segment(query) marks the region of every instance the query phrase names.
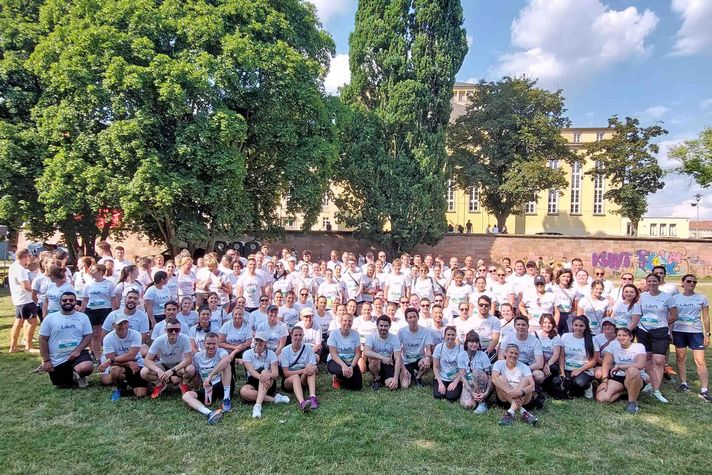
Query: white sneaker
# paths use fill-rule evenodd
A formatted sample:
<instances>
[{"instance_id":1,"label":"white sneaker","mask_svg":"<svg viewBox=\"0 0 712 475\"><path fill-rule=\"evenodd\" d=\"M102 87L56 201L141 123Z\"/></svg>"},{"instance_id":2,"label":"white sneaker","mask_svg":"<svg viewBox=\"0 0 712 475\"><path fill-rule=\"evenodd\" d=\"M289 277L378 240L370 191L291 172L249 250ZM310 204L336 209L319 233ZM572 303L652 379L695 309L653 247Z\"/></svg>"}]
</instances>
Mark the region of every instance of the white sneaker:
<instances>
[{"instance_id":1,"label":"white sneaker","mask_svg":"<svg viewBox=\"0 0 712 475\"><path fill-rule=\"evenodd\" d=\"M589 387L587 387L584 393L584 397L587 399L593 399L593 392L592 385L589 385Z\"/></svg>"},{"instance_id":2,"label":"white sneaker","mask_svg":"<svg viewBox=\"0 0 712 475\"><path fill-rule=\"evenodd\" d=\"M80 376L77 382L79 388L84 388L88 387L88 383L87 378L82 376L81 378Z\"/></svg>"},{"instance_id":3,"label":"white sneaker","mask_svg":"<svg viewBox=\"0 0 712 475\"><path fill-rule=\"evenodd\" d=\"M289 397L279 393L276 393L274 397L275 403L280 403L285 404L290 402L290 401Z\"/></svg>"},{"instance_id":4,"label":"white sneaker","mask_svg":"<svg viewBox=\"0 0 712 475\"><path fill-rule=\"evenodd\" d=\"M669 401L661 394L660 390L655 390L653 393L653 395L659 402L664 403L668 403Z\"/></svg>"},{"instance_id":5,"label":"white sneaker","mask_svg":"<svg viewBox=\"0 0 712 475\"><path fill-rule=\"evenodd\" d=\"M253 418L261 418L262 416L262 407L263 406L255 404L253 408L252 415Z\"/></svg>"},{"instance_id":6,"label":"white sneaker","mask_svg":"<svg viewBox=\"0 0 712 475\"><path fill-rule=\"evenodd\" d=\"M486 403L482 402L478 404L478 405L474 410L474 414L485 414L488 409L488 407Z\"/></svg>"},{"instance_id":7,"label":"white sneaker","mask_svg":"<svg viewBox=\"0 0 712 475\"><path fill-rule=\"evenodd\" d=\"M643 388L641 391L641 393L650 394L653 392L653 388L651 384L649 383L647 383Z\"/></svg>"}]
</instances>

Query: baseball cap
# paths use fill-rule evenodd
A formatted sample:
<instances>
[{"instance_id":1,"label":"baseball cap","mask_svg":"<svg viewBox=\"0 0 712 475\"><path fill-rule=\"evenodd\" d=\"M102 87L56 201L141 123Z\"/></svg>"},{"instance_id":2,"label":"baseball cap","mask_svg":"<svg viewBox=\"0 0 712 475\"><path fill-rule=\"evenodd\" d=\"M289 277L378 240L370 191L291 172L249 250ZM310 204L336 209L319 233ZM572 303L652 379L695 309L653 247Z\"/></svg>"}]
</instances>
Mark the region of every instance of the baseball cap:
<instances>
[{"instance_id":1,"label":"baseball cap","mask_svg":"<svg viewBox=\"0 0 712 475\"><path fill-rule=\"evenodd\" d=\"M300 317L303 317L307 315L313 315L314 313L313 309L309 308L311 307L305 307L307 308L303 308L300 312Z\"/></svg>"},{"instance_id":2,"label":"baseball cap","mask_svg":"<svg viewBox=\"0 0 712 475\"><path fill-rule=\"evenodd\" d=\"M615 328L616 324L614 319L610 317L607 317L603 319L601 323L601 326L606 323L609 323L612 324Z\"/></svg>"},{"instance_id":3,"label":"baseball cap","mask_svg":"<svg viewBox=\"0 0 712 475\"><path fill-rule=\"evenodd\" d=\"M255 334L255 340L267 341L268 339L267 334L264 332L259 332Z\"/></svg>"},{"instance_id":4,"label":"baseball cap","mask_svg":"<svg viewBox=\"0 0 712 475\"><path fill-rule=\"evenodd\" d=\"M272 304L273 305L269 305L267 309L267 312L270 312L274 310L278 310L278 308L277 306Z\"/></svg>"},{"instance_id":5,"label":"baseball cap","mask_svg":"<svg viewBox=\"0 0 712 475\"><path fill-rule=\"evenodd\" d=\"M542 284L546 284L546 281L544 276L542 275L538 275L534 277L534 285Z\"/></svg>"},{"instance_id":6,"label":"baseball cap","mask_svg":"<svg viewBox=\"0 0 712 475\"><path fill-rule=\"evenodd\" d=\"M130 321L128 317L124 314L121 314L115 318L113 324L116 325L123 322L128 322Z\"/></svg>"}]
</instances>

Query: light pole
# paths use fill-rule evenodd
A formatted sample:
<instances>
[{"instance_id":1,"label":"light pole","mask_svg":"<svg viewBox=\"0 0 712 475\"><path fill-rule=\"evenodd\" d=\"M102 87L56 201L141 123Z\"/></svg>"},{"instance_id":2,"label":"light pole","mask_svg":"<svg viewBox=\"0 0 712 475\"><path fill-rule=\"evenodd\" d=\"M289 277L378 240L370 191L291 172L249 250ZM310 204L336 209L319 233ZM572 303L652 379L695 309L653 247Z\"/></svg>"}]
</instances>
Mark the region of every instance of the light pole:
<instances>
[{"instance_id":1,"label":"light pole","mask_svg":"<svg viewBox=\"0 0 712 475\"><path fill-rule=\"evenodd\" d=\"M699 214L700 206L699 206L701 198L702 195L698 193L698 194L694 195L696 200L696 202L695 203L691 203L691 206L696 208L697 215L696 218L696 230L695 237L699 239Z\"/></svg>"}]
</instances>

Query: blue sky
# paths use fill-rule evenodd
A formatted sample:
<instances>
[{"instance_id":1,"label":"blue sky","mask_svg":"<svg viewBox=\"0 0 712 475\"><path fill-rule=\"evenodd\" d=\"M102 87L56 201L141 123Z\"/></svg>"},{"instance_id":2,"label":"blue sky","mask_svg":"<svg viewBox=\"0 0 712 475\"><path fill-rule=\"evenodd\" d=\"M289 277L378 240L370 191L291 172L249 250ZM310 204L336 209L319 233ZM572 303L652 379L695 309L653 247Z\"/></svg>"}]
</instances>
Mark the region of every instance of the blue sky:
<instances>
[{"instance_id":1,"label":"blue sky","mask_svg":"<svg viewBox=\"0 0 712 475\"><path fill-rule=\"evenodd\" d=\"M457 76L458 81L496 80L505 75L527 75L538 78L540 85L549 89L563 89L569 116L575 126L606 126L608 117L614 114L639 118L644 126L659 122L670 132L659 141L661 148L659 159L663 168L670 169L678 165L665 153L671 145L696 137L703 128L712 124L712 0L610 0L512 0L500 1L462 0L470 49ZM328 92L336 93L338 87L348 81L348 37L353 28L357 0L312 0L327 31L331 33L337 45L337 53L325 85ZM712 192L703 190L687 178L671 173L666 178L666 188L649 198L649 216L687 216L694 219L697 212L690 205L696 193L703 194L700 219L712 219Z\"/></svg>"}]
</instances>

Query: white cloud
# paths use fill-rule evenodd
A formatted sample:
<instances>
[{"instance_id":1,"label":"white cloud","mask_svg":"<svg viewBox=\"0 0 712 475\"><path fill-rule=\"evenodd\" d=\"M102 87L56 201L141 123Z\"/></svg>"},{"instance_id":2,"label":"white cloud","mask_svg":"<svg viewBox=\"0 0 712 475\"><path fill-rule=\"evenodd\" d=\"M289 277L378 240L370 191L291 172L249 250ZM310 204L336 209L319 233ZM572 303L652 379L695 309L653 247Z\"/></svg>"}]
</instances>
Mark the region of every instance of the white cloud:
<instances>
[{"instance_id":1,"label":"white cloud","mask_svg":"<svg viewBox=\"0 0 712 475\"><path fill-rule=\"evenodd\" d=\"M668 107L659 105L653 106L648 108L641 113L647 118L654 119L658 119L662 117L670 110Z\"/></svg>"},{"instance_id":2,"label":"white cloud","mask_svg":"<svg viewBox=\"0 0 712 475\"><path fill-rule=\"evenodd\" d=\"M705 109L712 108L712 98L708 98L703 100L700 102L700 108L704 110Z\"/></svg>"},{"instance_id":3,"label":"white cloud","mask_svg":"<svg viewBox=\"0 0 712 475\"><path fill-rule=\"evenodd\" d=\"M466 37L467 44L468 48L471 48L474 43L474 36L470 34L467 34Z\"/></svg>"},{"instance_id":4,"label":"white cloud","mask_svg":"<svg viewBox=\"0 0 712 475\"><path fill-rule=\"evenodd\" d=\"M676 174L669 174L664 178L665 182L665 187L654 194L648 196L648 210L647 215L654 216L689 217L691 225L697 219L697 208L690 205L696 202L695 194L702 194L700 204L699 215L701 220L707 220L712 219L712 194L707 193L688 176Z\"/></svg>"},{"instance_id":5,"label":"white cloud","mask_svg":"<svg viewBox=\"0 0 712 475\"><path fill-rule=\"evenodd\" d=\"M676 36L676 41L672 51L674 55L686 56L701 53L707 53L712 52L712 29L710 26L710 19L712 19L712 2L709 0L673 0L671 7L673 11L681 16L683 21L681 27Z\"/></svg>"},{"instance_id":6,"label":"white cloud","mask_svg":"<svg viewBox=\"0 0 712 475\"><path fill-rule=\"evenodd\" d=\"M338 88L350 82L351 76L349 65L349 54L338 54L332 58L329 72L325 79L324 83L325 91L329 94L334 95L338 95Z\"/></svg>"},{"instance_id":7,"label":"white cloud","mask_svg":"<svg viewBox=\"0 0 712 475\"><path fill-rule=\"evenodd\" d=\"M355 0L310 0L308 1L316 6L318 16L322 23L326 23L330 20L346 14L350 12L356 2Z\"/></svg>"},{"instance_id":8,"label":"white cloud","mask_svg":"<svg viewBox=\"0 0 712 475\"><path fill-rule=\"evenodd\" d=\"M494 71L499 75L526 75L539 79L543 85L554 86L580 78L591 77L593 73L632 58L643 58L649 56L649 49L645 42L658 23L658 18L650 9L640 12L634 7L614 11L599 0L529 0L528 4L521 10L511 26L511 41L515 51L502 55Z\"/></svg>"}]
</instances>

